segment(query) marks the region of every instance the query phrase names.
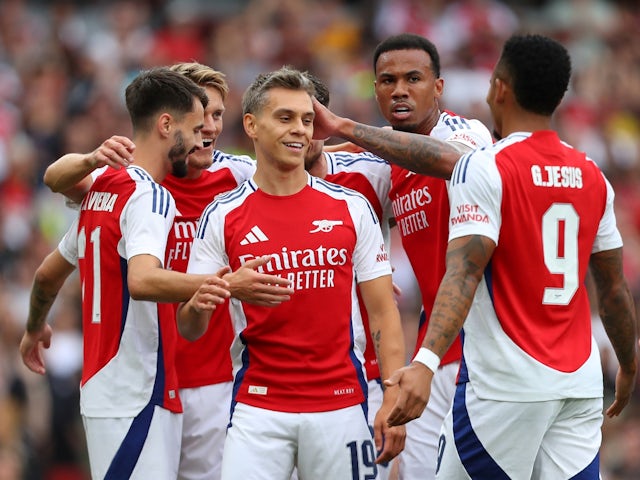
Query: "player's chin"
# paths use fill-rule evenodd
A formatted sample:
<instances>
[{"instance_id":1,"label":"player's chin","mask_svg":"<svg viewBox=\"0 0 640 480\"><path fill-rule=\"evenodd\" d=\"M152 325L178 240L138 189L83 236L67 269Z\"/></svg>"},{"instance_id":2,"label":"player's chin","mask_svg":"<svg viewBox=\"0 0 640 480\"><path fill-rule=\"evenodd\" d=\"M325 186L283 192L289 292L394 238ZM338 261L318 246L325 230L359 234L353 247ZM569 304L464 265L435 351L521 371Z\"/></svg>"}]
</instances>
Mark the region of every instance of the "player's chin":
<instances>
[{"instance_id":1,"label":"player's chin","mask_svg":"<svg viewBox=\"0 0 640 480\"><path fill-rule=\"evenodd\" d=\"M208 168L212 163L212 153L213 153L211 148L207 148L205 149L200 149L190 154L188 158L188 165L193 168Z\"/></svg>"}]
</instances>

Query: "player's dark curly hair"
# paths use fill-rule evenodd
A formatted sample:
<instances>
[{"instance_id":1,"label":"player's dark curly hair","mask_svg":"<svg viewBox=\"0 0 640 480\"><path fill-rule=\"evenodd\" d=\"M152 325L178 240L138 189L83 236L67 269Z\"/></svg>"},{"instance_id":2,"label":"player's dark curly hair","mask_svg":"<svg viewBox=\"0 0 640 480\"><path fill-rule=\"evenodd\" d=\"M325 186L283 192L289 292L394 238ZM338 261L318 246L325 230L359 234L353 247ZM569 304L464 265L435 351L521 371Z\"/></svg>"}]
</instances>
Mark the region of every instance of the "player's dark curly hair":
<instances>
[{"instance_id":1,"label":"player's dark curly hair","mask_svg":"<svg viewBox=\"0 0 640 480\"><path fill-rule=\"evenodd\" d=\"M439 54L435 45L426 38L419 35L408 33L401 34L389 37L378 44L374 52L373 59L373 67L374 75L376 72L376 64L381 54L391 51L402 50L423 50L431 57L431 68L436 78L440 78L441 67Z\"/></svg>"},{"instance_id":2,"label":"player's dark curly hair","mask_svg":"<svg viewBox=\"0 0 640 480\"><path fill-rule=\"evenodd\" d=\"M528 111L543 115L551 115L560 103L568 87L571 74L571 61L567 50L558 42L550 38L539 35L516 35L508 39L504 46L500 59L496 68L496 73L505 76L505 80L511 84L517 101L520 106Z\"/></svg>"}]
</instances>

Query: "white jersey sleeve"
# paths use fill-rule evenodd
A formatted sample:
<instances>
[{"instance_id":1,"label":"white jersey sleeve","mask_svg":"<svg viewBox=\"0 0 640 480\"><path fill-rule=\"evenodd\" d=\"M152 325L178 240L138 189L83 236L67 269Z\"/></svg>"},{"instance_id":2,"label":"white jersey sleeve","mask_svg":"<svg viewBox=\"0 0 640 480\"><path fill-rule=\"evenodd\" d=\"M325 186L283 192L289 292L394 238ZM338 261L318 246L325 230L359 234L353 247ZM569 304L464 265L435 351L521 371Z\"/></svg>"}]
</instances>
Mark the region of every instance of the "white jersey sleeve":
<instances>
[{"instance_id":1,"label":"white jersey sleeve","mask_svg":"<svg viewBox=\"0 0 640 480\"><path fill-rule=\"evenodd\" d=\"M484 149L465 154L457 163L452 173L449 189L450 209L449 234L449 240L468 235L481 235L492 239L497 246L501 223L502 182L492 154Z\"/></svg>"},{"instance_id":2,"label":"white jersey sleeve","mask_svg":"<svg viewBox=\"0 0 640 480\"><path fill-rule=\"evenodd\" d=\"M614 212L614 191L609 181L603 176L606 184L607 192L607 198L605 211L599 225L598 231L592 249L592 253L596 253L602 251L609 250L621 247L623 244L622 238L616 226L616 218Z\"/></svg>"},{"instance_id":3,"label":"white jersey sleeve","mask_svg":"<svg viewBox=\"0 0 640 480\"><path fill-rule=\"evenodd\" d=\"M353 256L353 262L357 280L359 282L370 280L386 275L391 275L392 271L383 237L377 217L366 198L361 195L353 196L350 202L350 207L355 220L357 220L357 240Z\"/></svg>"},{"instance_id":4,"label":"white jersey sleeve","mask_svg":"<svg viewBox=\"0 0 640 480\"><path fill-rule=\"evenodd\" d=\"M213 163L207 170L214 172L224 168L229 169L238 184L239 184L250 178L254 175L256 168L256 163L254 159L247 155L233 155L217 150L213 151Z\"/></svg>"},{"instance_id":5,"label":"white jersey sleeve","mask_svg":"<svg viewBox=\"0 0 640 480\"><path fill-rule=\"evenodd\" d=\"M77 266L78 264L78 246L77 242L78 236L78 217L76 217L67 231L59 243L57 247L63 258L71 264Z\"/></svg>"},{"instance_id":6,"label":"white jersey sleeve","mask_svg":"<svg viewBox=\"0 0 640 480\"><path fill-rule=\"evenodd\" d=\"M164 266L166 242L176 213L175 201L167 189L154 182L138 182L136 190L128 201L120 218L120 225L124 241L118 245L118 249L123 258L129 260L136 255L145 254L151 255L158 258Z\"/></svg>"},{"instance_id":7,"label":"white jersey sleeve","mask_svg":"<svg viewBox=\"0 0 640 480\"><path fill-rule=\"evenodd\" d=\"M440 115L438 122L431 132L430 136L449 142L456 142L464 145L473 150L479 148L491 145L494 142L490 132L482 122L476 119L468 119L447 111L443 111Z\"/></svg>"},{"instance_id":8,"label":"white jersey sleeve","mask_svg":"<svg viewBox=\"0 0 640 480\"><path fill-rule=\"evenodd\" d=\"M188 273L206 274L212 274L229 263L224 241L224 216L218 203L214 201L204 210L194 239L192 245L187 270Z\"/></svg>"}]
</instances>

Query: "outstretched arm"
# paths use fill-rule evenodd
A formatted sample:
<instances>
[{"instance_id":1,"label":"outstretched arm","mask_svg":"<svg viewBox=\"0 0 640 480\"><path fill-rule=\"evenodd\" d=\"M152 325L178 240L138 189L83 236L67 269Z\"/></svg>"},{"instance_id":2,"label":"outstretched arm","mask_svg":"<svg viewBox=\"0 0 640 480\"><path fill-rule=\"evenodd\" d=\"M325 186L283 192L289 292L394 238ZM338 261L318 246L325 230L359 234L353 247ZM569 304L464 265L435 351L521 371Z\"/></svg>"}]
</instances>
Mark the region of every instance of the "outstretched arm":
<instances>
[{"instance_id":1,"label":"outstretched arm","mask_svg":"<svg viewBox=\"0 0 640 480\"><path fill-rule=\"evenodd\" d=\"M91 186L93 181L90 175L93 171L104 166L108 166L118 169L122 167L126 167L132 163L133 159L132 153L136 147L132 141L126 137L115 135L104 141L97 149L87 154L69 153L59 158L46 169L44 176L44 182L53 192L62 193L73 201L80 202L86 192Z\"/></svg>"},{"instance_id":2,"label":"outstretched arm","mask_svg":"<svg viewBox=\"0 0 640 480\"><path fill-rule=\"evenodd\" d=\"M65 281L75 268L61 254L57 248L45 258L36 271L32 285L26 330L20 343L20 351L24 364L35 373L45 374L45 367L42 352L42 348L49 348L52 334L51 328L46 322L47 315Z\"/></svg>"},{"instance_id":3,"label":"outstretched arm","mask_svg":"<svg viewBox=\"0 0 640 480\"><path fill-rule=\"evenodd\" d=\"M419 417L422 413L429 399L432 379L439 362L461 330L486 266L495 248L495 243L487 237L476 235L470 235L451 240L448 245L446 257L446 271L438 291L422 348L429 359L436 359L433 369L416 360L422 352L418 354L412 363L396 372L384 383L388 386L400 385L400 391L396 404L388 419L389 425L400 425Z\"/></svg>"},{"instance_id":4,"label":"outstretched arm","mask_svg":"<svg viewBox=\"0 0 640 480\"><path fill-rule=\"evenodd\" d=\"M429 136L370 126L359 123L347 118L339 117L314 99L315 118L314 123L314 139L325 139L332 136L341 137L392 163L411 171L440 178L449 179L456 161L470 148L455 142L446 142Z\"/></svg>"},{"instance_id":5,"label":"outstretched arm","mask_svg":"<svg viewBox=\"0 0 640 480\"><path fill-rule=\"evenodd\" d=\"M635 385L637 372L636 342L637 336L637 326L633 299L623 274L622 263L622 248L595 253L591 256L590 265L596 287L599 305L600 315L606 332L612 344L619 363L619 368L616 378L615 399L613 404L607 409L606 414L610 417L617 416L629 402Z\"/></svg>"}]
</instances>

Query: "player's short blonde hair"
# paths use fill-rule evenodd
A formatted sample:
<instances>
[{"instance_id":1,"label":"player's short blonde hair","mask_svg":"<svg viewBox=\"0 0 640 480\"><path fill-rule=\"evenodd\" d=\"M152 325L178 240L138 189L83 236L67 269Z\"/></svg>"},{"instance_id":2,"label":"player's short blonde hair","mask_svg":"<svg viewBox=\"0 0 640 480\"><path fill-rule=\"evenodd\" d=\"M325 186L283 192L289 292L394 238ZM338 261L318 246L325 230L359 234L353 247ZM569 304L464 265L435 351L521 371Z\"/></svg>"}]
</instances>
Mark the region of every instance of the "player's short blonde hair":
<instances>
[{"instance_id":1,"label":"player's short blonde hair","mask_svg":"<svg viewBox=\"0 0 640 480\"><path fill-rule=\"evenodd\" d=\"M187 77L202 87L211 87L217 89L220 93L223 101L225 100L229 92L229 87L225 78L225 74L210 67L196 62L183 62L172 65L170 69Z\"/></svg>"}]
</instances>

